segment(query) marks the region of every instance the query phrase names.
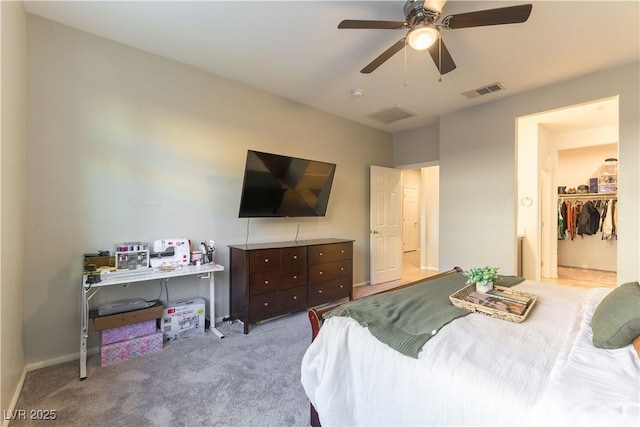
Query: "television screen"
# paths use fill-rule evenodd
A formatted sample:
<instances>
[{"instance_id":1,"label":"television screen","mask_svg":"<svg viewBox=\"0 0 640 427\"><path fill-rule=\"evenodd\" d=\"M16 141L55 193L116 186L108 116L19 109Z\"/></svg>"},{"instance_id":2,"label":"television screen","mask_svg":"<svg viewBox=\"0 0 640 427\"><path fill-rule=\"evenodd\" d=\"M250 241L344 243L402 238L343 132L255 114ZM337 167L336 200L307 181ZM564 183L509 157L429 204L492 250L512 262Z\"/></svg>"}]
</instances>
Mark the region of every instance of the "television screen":
<instances>
[{"instance_id":1,"label":"television screen","mask_svg":"<svg viewBox=\"0 0 640 427\"><path fill-rule=\"evenodd\" d=\"M336 165L328 163L249 150L247 154L239 213L239 218L266 217L292 217L325 216Z\"/></svg>"}]
</instances>

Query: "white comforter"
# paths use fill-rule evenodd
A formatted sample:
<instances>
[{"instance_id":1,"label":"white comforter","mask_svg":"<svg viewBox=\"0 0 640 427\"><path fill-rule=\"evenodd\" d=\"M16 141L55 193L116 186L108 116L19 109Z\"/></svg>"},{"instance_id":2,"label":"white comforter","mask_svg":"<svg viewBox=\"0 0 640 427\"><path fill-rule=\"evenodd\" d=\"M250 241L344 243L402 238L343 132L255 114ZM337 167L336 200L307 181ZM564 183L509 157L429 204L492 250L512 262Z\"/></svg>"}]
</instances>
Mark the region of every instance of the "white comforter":
<instances>
[{"instance_id":1,"label":"white comforter","mask_svg":"<svg viewBox=\"0 0 640 427\"><path fill-rule=\"evenodd\" d=\"M595 307L608 291L600 288L590 291L525 280L518 289L538 294L538 301L526 321L519 324L473 314L458 319L448 325L426 343L417 360L404 356L379 341L352 319L340 317L329 318L304 356L301 371L301 380L308 397L318 412L323 426L350 425L403 425L640 425L640 363L632 347L616 350L603 350L592 347L589 323Z\"/></svg>"}]
</instances>

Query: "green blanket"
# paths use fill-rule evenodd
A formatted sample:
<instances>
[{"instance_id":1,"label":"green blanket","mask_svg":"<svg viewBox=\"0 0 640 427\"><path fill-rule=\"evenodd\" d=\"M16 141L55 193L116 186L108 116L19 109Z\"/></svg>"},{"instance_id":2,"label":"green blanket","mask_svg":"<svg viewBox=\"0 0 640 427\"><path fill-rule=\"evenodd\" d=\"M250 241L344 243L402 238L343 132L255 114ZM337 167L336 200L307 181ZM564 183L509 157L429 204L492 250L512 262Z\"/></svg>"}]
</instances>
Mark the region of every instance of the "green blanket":
<instances>
[{"instance_id":1,"label":"green blanket","mask_svg":"<svg viewBox=\"0 0 640 427\"><path fill-rule=\"evenodd\" d=\"M325 319L334 316L351 317L363 326L368 328L372 335L385 344L405 355L416 358L424 344L443 327L454 319L469 314L469 311L455 307L449 300L449 296L466 286L466 277L460 272L435 279L427 280L415 285L394 291L374 295L346 303L324 314ZM496 286L512 286L523 281L522 277L508 276L500 276Z\"/></svg>"}]
</instances>

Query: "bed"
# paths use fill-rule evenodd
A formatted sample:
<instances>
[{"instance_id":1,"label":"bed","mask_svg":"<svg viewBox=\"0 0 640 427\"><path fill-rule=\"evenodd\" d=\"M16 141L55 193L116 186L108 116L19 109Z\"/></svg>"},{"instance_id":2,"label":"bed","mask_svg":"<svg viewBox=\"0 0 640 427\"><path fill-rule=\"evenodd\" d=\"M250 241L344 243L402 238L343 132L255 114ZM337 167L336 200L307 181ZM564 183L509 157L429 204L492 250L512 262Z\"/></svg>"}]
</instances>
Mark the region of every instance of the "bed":
<instances>
[{"instance_id":1,"label":"bed","mask_svg":"<svg viewBox=\"0 0 640 427\"><path fill-rule=\"evenodd\" d=\"M633 345L614 344L612 349L595 348L591 323L596 311L601 320L605 299L611 300L613 296L630 306L631 320L626 319L624 343L632 334L640 335L640 287L637 282L623 286L630 294L608 296L613 290L603 288L583 289L525 280L513 288L538 295L537 303L523 323L515 323L473 313L459 316L438 328L433 329L415 357L404 354L373 336L368 323L349 315L331 316L322 322L322 315L313 310L309 311L314 338L303 358L301 369L301 382L311 404L311 425L337 426L412 425L521 425L526 426L587 425L640 425L640 358ZM458 268L421 284L431 289L440 286L440 280L457 276L463 288L465 279ZM423 302L430 307L450 303L448 298ZM391 293L366 298L386 299ZM616 306L613 312L614 321L620 311ZM640 344L640 338L635 338L634 344Z\"/></svg>"}]
</instances>

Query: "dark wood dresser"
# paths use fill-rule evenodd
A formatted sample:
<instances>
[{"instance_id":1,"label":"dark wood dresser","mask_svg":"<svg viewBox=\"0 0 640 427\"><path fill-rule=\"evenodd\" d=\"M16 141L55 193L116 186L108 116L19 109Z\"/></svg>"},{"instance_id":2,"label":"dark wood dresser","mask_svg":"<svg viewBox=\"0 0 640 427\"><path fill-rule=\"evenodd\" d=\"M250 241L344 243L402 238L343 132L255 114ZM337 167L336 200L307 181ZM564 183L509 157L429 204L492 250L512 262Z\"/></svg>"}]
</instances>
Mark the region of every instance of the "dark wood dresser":
<instances>
[{"instance_id":1,"label":"dark wood dresser","mask_svg":"<svg viewBox=\"0 0 640 427\"><path fill-rule=\"evenodd\" d=\"M244 334L248 333L250 324L263 320L313 307L348 297L351 301L353 294L353 240L331 238L299 241L265 243L230 246L230 315L233 320L241 320L244 324Z\"/></svg>"}]
</instances>

